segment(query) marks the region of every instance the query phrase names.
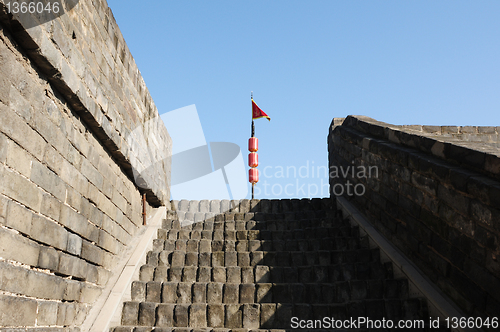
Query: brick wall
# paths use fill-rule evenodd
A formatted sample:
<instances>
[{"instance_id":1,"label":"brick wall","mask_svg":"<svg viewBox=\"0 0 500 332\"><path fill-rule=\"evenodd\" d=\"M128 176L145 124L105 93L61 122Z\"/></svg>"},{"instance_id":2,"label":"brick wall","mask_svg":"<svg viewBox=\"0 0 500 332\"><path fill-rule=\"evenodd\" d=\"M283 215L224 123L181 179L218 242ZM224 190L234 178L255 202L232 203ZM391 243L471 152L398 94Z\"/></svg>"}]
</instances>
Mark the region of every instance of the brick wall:
<instances>
[{"instance_id":1,"label":"brick wall","mask_svg":"<svg viewBox=\"0 0 500 332\"><path fill-rule=\"evenodd\" d=\"M81 1L72 11L50 22L26 30L21 23L6 14L4 5L0 2L0 284L0 327L35 326L40 327L55 326L78 327L108 280L118 257L142 224L141 194L146 193L150 205L155 206L169 201L171 140L105 1ZM137 178L138 173L148 174Z\"/></svg>"},{"instance_id":2,"label":"brick wall","mask_svg":"<svg viewBox=\"0 0 500 332\"><path fill-rule=\"evenodd\" d=\"M498 142L499 127L463 127L397 126L379 122L369 118L349 116L345 119L334 119L330 128L328 140L331 195L341 194L357 206L382 233L420 267L430 279L434 282L470 316L497 316L500 311L500 209L500 168ZM354 168L355 172L344 172ZM346 188L351 186L350 195ZM354 190L356 184L357 194Z\"/></svg>"}]
</instances>

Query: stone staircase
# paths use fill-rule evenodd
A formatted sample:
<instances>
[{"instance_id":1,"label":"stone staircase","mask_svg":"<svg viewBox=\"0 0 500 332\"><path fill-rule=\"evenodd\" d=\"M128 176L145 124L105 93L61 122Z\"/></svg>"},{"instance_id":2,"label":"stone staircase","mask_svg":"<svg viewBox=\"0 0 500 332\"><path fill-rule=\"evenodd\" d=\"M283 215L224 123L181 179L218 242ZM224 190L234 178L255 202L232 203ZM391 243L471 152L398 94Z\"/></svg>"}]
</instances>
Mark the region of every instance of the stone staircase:
<instances>
[{"instance_id":1,"label":"stone staircase","mask_svg":"<svg viewBox=\"0 0 500 332\"><path fill-rule=\"evenodd\" d=\"M147 257L147 264L141 267L139 280L132 283L132 301L123 303L122 326L113 328L113 332L188 331L241 331L292 330L292 316L297 320L320 320L328 316L342 321L365 316L373 320L389 319L393 321L421 319L427 322L429 318L425 301L409 297L407 280L393 278L392 263L381 263L378 249L370 248L367 237L361 237L357 228L352 226L332 207L329 199L296 200L184 201L172 201L173 210L169 212Z\"/></svg>"}]
</instances>

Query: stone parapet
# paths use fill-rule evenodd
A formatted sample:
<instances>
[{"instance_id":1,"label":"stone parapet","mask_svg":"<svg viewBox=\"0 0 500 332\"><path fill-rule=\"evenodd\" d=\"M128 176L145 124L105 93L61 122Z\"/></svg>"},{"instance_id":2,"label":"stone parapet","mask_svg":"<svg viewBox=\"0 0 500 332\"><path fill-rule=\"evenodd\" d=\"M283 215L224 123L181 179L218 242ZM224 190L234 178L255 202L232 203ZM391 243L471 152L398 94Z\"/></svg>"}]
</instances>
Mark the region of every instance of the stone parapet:
<instances>
[{"instance_id":1,"label":"stone parapet","mask_svg":"<svg viewBox=\"0 0 500 332\"><path fill-rule=\"evenodd\" d=\"M410 258L451 298L466 312L472 316L494 316L500 311L500 271L498 258L500 254L500 188L498 162L499 149L479 143L464 142L465 147L443 138L445 132L473 131L477 134L498 132L496 127L449 127L399 126L382 123L366 117L350 116L343 121L334 120L330 128L328 139L331 196L341 195L345 197L366 215L373 225ZM344 190L350 186L351 194Z\"/></svg>"},{"instance_id":2,"label":"stone parapet","mask_svg":"<svg viewBox=\"0 0 500 332\"><path fill-rule=\"evenodd\" d=\"M169 200L171 140L105 1L88 1L82 0L68 13L47 23L24 29L31 16L24 17L27 21L19 22L6 14L4 1L0 1L0 289L0 329L62 331L77 330L114 271L117 259L126 251L132 238L142 227L142 193L147 194L147 212Z\"/></svg>"}]
</instances>

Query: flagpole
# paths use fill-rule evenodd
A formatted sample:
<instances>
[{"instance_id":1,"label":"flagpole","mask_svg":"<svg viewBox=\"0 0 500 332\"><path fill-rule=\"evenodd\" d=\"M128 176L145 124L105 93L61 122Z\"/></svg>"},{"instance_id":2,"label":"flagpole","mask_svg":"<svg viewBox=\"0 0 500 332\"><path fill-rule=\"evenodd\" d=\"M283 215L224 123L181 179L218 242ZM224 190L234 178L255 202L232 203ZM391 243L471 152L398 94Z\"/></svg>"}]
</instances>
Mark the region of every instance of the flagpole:
<instances>
[{"instance_id":1,"label":"flagpole","mask_svg":"<svg viewBox=\"0 0 500 332\"><path fill-rule=\"evenodd\" d=\"M251 137L255 137L255 126L253 116L253 104L252 106L252 120L251 133ZM254 189L255 183L252 182L252 201L254 198ZM251 91L251 101L253 101L253 91Z\"/></svg>"}]
</instances>

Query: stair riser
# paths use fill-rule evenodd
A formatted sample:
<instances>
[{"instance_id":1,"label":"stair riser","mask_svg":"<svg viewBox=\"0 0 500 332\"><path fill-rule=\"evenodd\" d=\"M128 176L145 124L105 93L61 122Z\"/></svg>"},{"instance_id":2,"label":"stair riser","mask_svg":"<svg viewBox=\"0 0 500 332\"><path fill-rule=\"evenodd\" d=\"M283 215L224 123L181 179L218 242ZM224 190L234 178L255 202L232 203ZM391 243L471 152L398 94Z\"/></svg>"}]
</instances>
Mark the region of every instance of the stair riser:
<instances>
[{"instance_id":1,"label":"stair riser","mask_svg":"<svg viewBox=\"0 0 500 332\"><path fill-rule=\"evenodd\" d=\"M391 270L379 263L373 263L341 264L330 266L314 266L293 268L287 267L270 267L266 266L246 267L185 267L171 268L164 266L157 267L149 265L144 265L140 271L140 281L179 282L199 282L262 283L279 283L283 282L300 283L309 283L314 282L329 283L333 283L341 281L362 280L380 280L386 278L392 278Z\"/></svg>"},{"instance_id":2,"label":"stair riser","mask_svg":"<svg viewBox=\"0 0 500 332\"><path fill-rule=\"evenodd\" d=\"M374 317L371 319L395 319L399 317L411 316L415 312L421 313L425 307L419 300L394 300L374 300L358 301L347 304L290 304L286 303L236 304L160 304L145 302L125 302L124 307L124 314L122 318L122 325L139 326L187 327L196 328L245 328L252 329L265 328L290 328L292 316L302 319L321 319L325 317L335 317L335 319L348 319L352 317Z\"/></svg>"},{"instance_id":3,"label":"stair riser","mask_svg":"<svg viewBox=\"0 0 500 332\"><path fill-rule=\"evenodd\" d=\"M252 219L245 221L221 221L205 220L202 222L194 222L188 225L182 225L181 222L175 219L166 219L162 221L162 229L174 229L178 230L182 229L189 230L243 230L254 230L285 231L312 228L330 228L351 227L347 221L341 221L333 219L328 219L322 218L320 219L312 219L302 220L284 221L281 219L276 219L265 221L257 221Z\"/></svg>"},{"instance_id":4,"label":"stair riser","mask_svg":"<svg viewBox=\"0 0 500 332\"><path fill-rule=\"evenodd\" d=\"M383 281L371 280L367 281L340 282L328 284L315 283L307 284L294 284L283 283L279 284L265 283L254 284L222 283L188 283L134 282L132 286L132 300L139 302L172 303L208 303L213 304L278 303L315 303L319 304L336 303L380 298L387 299L406 299L408 295L408 284L406 280L393 280Z\"/></svg>"},{"instance_id":5,"label":"stair riser","mask_svg":"<svg viewBox=\"0 0 500 332\"><path fill-rule=\"evenodd\" d=\"M342 256L338 251L350 253L348 254L357 256L364 261L365 252L370 249L365 249L368 245L367 241L362 240L360 243L358 239L352 238L335 238L333 239L303 240L278 240L274 241L264 240L219 240L197 239L169 239L165 240L161 239L156 239L153 244L153 252L159 253L163 251L174 252L172 251L196 252L200 253L207 252L229 251L246 252L266 251L287 252L308 252L327 251L332 252L332 255L338 256ZM361 254L352 253L354 250L359 251ZM348 250L349 247L353 247L356 249Z\"/></svg>"},{"instance_id":6,"label":"stair riser","mask_svg":"<svg viewBox=\"0 0 500 332\"><path fill-rule=\"evenodd\" d=\"M372 256L372 252L368 250L364 250L349 256L341 251L322 251L293 252L281 251L277 252L273 251L267 252L263 251L243 252L232 251L202 252L195 252L173 251L149 252L147 258L147 264L155 266L180 267L189 266L212 267L234 267L232 266L244 267L261 265L289 267L300 267L317 265L326 266L351 262L356 262L360 263L377 262L376 256Z\"/></svg>"},{"instance_id":7,"label":"stair riser","mask_svg":"<svg viewBox=\"0 0 500 332\"><path fill-rule=\"evenodd\" d=\"M172 210L187 212L206 212L218 213L241 212L239 213L252 212L279 213L290 211L306 211L329 210L331 206L331 200L328 201L320 199L282 200L245 200L203 200L199 201L195 200L183 200L179 201L175 200L171 202Z\"/></svg>"}]
</instances>

